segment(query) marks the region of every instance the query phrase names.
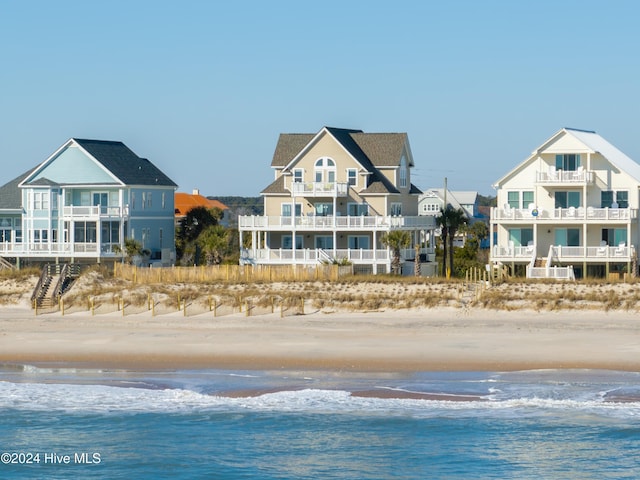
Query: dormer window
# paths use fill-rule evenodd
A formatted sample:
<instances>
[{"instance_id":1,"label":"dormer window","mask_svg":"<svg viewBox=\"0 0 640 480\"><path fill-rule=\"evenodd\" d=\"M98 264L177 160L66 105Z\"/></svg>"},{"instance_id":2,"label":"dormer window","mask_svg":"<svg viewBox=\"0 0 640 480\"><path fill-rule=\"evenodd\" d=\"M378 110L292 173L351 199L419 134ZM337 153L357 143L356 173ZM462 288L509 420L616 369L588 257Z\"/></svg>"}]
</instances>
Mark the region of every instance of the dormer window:
<instances>
[{"instance_id":1,"label":"dormer window","mask_svg":"<svg viewBox=\"0 0 640 480\"><path fill-rule=\"evenodd\" d=\"M314 176L315 182L320 183L334 183L335 179L336 169L334 160L328 157L321 157L315 162L314 171Z\"/></svg>"}]
</instances>

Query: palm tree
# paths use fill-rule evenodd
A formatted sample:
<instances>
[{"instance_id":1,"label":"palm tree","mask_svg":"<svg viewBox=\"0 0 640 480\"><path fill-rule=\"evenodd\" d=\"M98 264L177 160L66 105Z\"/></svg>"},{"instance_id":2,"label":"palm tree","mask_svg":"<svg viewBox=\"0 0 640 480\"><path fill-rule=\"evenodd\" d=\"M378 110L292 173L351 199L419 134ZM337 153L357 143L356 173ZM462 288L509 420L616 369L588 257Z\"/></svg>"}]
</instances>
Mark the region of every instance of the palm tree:
<instances>
[{"instance_id":1,"label":"palm tree","mask_svg":"<svg viewBox=\"0 0 640 480\"><path fill-rule=\"evenodd\" d=\"M197 238L197 242L205 256L205 261L207 265L217 265L222 262L223 254L228 244L228 230L219 225L210 225L203 230Z\"/></svg>"},{"instance_id":2,"label":"palm tree","mask_svg":"<svg viewBox=\"0 0 640 480\"><path fill-rule=\"evenodd\" d=\"M393 274L401 274L400 263L400 250L409 246L411 242L411 237L408 231L394 230L395 231L388 232L382 235L380 239L381 243L391 249L393 258L392 259L391 268Z\"/></svg>"},{"instance_id":3,"label":"palm tree","mask_svg":"<svg viewBox=\"0 0 640 480\"><path fill-rule=\"evenodd\" d=\"M467 218L465 212L460 208L455 209L451 205L447 205L446 208L441 209L440 216L436 218L437 224L441 226L444 252L443 259L443 270L446 270L446 277L450 278L454 266L453 243L454 238L457 232L462 225L467 223ZM448 268L445 268L447 261L447 255L449 262ZM447 246L447 239L448 241L448 249Z\"/></svg>"}]
</instances>

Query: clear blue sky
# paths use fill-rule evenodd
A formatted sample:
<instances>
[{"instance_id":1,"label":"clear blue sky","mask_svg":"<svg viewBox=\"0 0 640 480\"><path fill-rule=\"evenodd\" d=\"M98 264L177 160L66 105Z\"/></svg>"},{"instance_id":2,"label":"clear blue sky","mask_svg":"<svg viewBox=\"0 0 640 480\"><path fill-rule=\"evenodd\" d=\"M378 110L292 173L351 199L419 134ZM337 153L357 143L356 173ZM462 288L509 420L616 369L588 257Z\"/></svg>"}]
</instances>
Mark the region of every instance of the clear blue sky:
<instances>
[{"instance_id":1,"label":"clear blue sky","mask_svg":"<svg viewBox=\"0 0 640 480\"><path fill-rule=\"evenodd\" d=\"M70 137L122 140L140 156L149 158L186 192L198 187L204 195L256 195L273 180L270 163L279 133L315 133L325 125L375 132L408 132L416 165L412 179L419 188L440 187L447 176L450 189L493 194L492 183L513 168L556 131L565 126L594 130L640 163L640 28L640 3L633 0L441 1L179 1L64 1L0 0L0 185L40 163Z\"/></svg>"}]
</instances>

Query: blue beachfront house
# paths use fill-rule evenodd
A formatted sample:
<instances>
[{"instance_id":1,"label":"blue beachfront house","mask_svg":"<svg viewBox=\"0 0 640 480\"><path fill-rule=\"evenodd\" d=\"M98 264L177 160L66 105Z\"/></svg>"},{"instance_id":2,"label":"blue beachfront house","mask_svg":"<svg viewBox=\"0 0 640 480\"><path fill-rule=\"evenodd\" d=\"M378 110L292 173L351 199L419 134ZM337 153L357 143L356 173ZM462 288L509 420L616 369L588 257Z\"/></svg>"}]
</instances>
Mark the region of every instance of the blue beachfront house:
<instances>
[{"instance_id":1,"label":"blue beachfront house","mask_svg":"<svg viewBox=\"0 0 640 480\"><path fill-rule=\"evenodd\" d=\"M87 263L120 259L126 239L136 239L149 254L150 261L170 265L175 261L174 196L177 185L148 160L139 157L121 142L79 139L71 138L40 165L0 187L0 257L9 261L14 260L18 267L23 260L79 262Z\"/></svg>"}]
</instances>

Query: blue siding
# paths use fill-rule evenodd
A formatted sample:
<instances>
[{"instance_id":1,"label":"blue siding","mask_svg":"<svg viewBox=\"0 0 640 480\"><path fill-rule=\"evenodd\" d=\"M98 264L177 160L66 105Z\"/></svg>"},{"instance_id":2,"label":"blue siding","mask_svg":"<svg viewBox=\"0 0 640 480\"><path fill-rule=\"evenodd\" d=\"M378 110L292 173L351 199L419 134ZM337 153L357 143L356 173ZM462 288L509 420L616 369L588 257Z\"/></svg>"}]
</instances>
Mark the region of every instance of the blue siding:
<instances>
[{"instance_id":1,"label":"blue siding","mask_svg":"<svg viewBox=\"0 0 640 480\"><path fill-rule=\"evenodd\" d=\"M98 184L113 184L117 182L109 174L77 147L67 147L35 177L32 181L42 178L46 178L55 182L62 184L81 184L85 183Z\"/></svg>"}]
</instances>

